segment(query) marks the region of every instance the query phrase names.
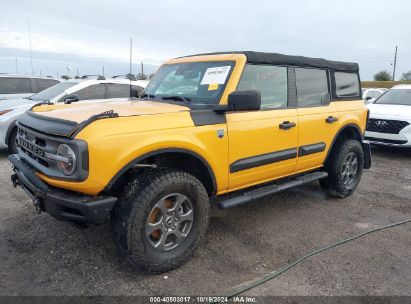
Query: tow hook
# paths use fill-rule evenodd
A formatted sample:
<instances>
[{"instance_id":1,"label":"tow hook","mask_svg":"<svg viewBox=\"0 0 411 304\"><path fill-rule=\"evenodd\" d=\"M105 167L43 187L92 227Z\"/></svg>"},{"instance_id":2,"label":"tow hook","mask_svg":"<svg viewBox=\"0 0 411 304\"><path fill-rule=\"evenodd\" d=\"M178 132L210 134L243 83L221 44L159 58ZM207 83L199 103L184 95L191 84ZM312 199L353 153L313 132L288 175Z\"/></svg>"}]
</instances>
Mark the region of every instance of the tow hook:
<instances>
[{"instance_id":1,"label":"tow hook","mask_svg":"<svg viewBox=\"0 0 411 304\"><path fill-rule=\"evenodd\" d=\"M34 200L33 198L33 203L35 207L37 214L41 214L42 210L41 209L41 202L39 198L35 198Z\"/></svg>"},{"instance_id":2,"label":"tow hook","mask_svg":"<svg viewBox=\"0 0 411 304\"><path fill-rule=\"evenodd\" d=\"M12 174L14 175L11 175L11 180L14 188L16 188L19 184L18 178L16 174Z\"/></svg>"}]
</instances>

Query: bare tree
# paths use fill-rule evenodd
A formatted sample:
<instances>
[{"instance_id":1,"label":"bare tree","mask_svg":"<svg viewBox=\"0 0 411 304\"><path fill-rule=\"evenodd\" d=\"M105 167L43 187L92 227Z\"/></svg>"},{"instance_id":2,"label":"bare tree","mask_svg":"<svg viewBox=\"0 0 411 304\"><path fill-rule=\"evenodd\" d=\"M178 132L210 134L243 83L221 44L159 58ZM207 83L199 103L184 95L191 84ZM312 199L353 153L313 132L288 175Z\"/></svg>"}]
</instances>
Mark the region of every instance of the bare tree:
<instances>
[{"instance_id":1,"label":"bare tree","mask_svg":"<svg viewBox=\"0 0 411 304\"><path fill-rule=\"evenodd\" d=\"M404 81L411 81L411 69L410 71L403 73L401 79L399 80Z\"/></svg>"}]
</instances>

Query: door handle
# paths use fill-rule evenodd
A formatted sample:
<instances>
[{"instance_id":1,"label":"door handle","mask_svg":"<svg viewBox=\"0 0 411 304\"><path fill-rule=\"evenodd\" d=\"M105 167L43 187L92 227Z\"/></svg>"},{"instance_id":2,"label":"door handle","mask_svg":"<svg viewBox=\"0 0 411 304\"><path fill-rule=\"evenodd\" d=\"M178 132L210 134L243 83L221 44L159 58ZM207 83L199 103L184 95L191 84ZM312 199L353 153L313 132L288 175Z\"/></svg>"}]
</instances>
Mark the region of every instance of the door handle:
<instances>
[{"instance_id":1,"label":"door handle","mask_svg":"<svg viewBox=\"0 0 411 304\"><path fill-rule=\"evenodd\" d=\"M330 116L326 118L325 121L325 122L330 124L335 122L338 121L338 118L337 118L333 116Z\"/></svg>"},{"instance_id":2,"label":"door handle","mask_svg":"<svg viewBox=\"0 0 411 304\"><path fill-rule=\"evenodd\" d=\"M296 126L296 123L294 122L285 121L279 124L279 128L283 130L287 130Z\"/></svg>"}]
</instances>

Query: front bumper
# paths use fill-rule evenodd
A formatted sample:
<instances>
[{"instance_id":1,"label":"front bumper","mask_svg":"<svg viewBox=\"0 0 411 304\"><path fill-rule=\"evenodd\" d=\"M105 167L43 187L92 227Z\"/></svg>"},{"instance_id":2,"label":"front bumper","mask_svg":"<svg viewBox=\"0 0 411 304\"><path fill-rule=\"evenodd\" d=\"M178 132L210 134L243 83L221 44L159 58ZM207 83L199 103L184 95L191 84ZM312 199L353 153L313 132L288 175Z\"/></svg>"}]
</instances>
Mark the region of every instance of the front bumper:
<instances>
[{"instance_id":1,"label":"front bumper","mask_svg":"<svg viewBox=\"0 0 411 304\"><path fill-rule=\"evenodd\" d=\"M60 221L69 221L85 223L98 224L106 220L117 201L117 197L105 196L92 196L70 191L64 190L49 186L40 179L35 173L34 169L20 158L16 153L7 157L13 166L14 174L10 177L15 187L20 186L32 200L38 212L46 212Z\"/></svg>"}]
</instances>

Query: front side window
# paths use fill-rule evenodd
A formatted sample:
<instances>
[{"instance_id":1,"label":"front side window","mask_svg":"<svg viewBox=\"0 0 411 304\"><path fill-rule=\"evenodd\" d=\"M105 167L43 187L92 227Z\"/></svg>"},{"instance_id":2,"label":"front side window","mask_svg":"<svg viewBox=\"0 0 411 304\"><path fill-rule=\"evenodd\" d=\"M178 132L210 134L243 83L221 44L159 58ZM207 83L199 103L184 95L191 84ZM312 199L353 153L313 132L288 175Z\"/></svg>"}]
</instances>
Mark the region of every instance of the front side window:
<instances>
[{"instance_id":1,"label":"front side window","mask_svg":"<svg viewBox=\"0 0 411 304\"><path fill-rule=\"evenodd\" d=\"M111 83L107 84L107 98L121 98L130 97L130 85L124 84L116 84Z\"/></svg>"},{"instance_id":2,"label":"front side window","mask_svg":"<svg viewBox=\"0 0 411 304\"><path fill-rule=\"evenodd\" d=\"M358 75L356 73L340 72L335 72L336 93L337 97L341 97L345 98L350 97L356 98L355 97L359 98L360 87Z\"/></svg>"},{"instance_id":3,"label":"front side window","mask_svg":"<svg viewBox=\"0 0 411 304\"><path fill-rule=\"evenodd\" d=\"M261 108L286 108L288 103L287 68L285 67L262 65L254 65L248 64L244 70L238 86L236 90L257 90L261 92Z\"/></svg>"},{"instance_id":4,"label":"front side window","mask_svg":"<svg viewBox=\"0 0 411 304\"><path fill-rule=\"evenodd\" d=\"M78 95L80 100L105 99L105 84L96 84L82 89L77 92L73 93Z\"/></svg>"},{"instance_id":5,"label":"front side window","mask_svg":"<svg viewBox=\"0 0 411 304\"><path fill-rule=\"evenodd\" d=\"M326 103L330 101L330 96L329 92L328 85L327 71L325 70L310 68L295 68L296 81L297 91L297 96L298 106L303 107L318 106Z\"/></svg>"},{"instance_id":6,"label":"front side window","mask_svg":"<svg viewBox=\"0 0 411 304\"><path fill-rule=\"evenodd\" d=\"M6 77L1 77L0 80L0 94L17 94L30 93L32 92L31 83L29 78L28 78Z\"/></svg>"},{"instance_id":7,"label":"front side window","mask_svg":"<svg viewBox=\"0 0 411 304\"><path fill-rule=\"evenodd\" d=\"M182 101L199 104L218 104L227 82L234 67L234 62L230 61L217 61L213 62L195 62L172 64L167 64L160 67L151 80L144 92L149 98L168 100Z\"/></svg>"},{"instance_id":8,"label":"front side window","mask_svg":"<svg viewBox=\"0 0 411 304\"><path fill-rule=\"evenodd\" d=\"M391 89L379 97L375 102L377 104L387 104L406 105L411 106L411 89Z\"/></svg>"}]
</instances>

